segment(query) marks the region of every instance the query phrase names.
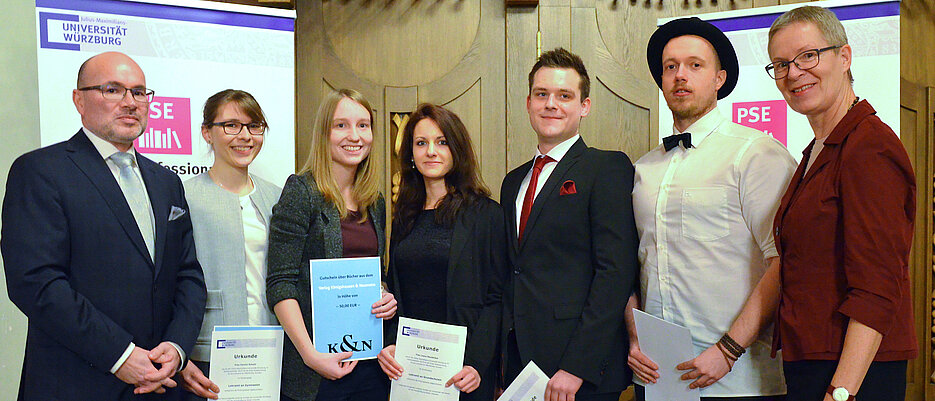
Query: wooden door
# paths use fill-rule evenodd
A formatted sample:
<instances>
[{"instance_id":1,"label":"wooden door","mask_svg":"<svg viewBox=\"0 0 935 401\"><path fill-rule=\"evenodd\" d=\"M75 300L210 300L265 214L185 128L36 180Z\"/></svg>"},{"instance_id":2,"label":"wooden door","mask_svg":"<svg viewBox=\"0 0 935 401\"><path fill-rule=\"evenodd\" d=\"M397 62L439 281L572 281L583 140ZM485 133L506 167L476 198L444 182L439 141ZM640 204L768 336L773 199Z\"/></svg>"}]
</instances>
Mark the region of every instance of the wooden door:
<instances>
[{"instance_id":1,"label":"wooden door","mask_svg":"<svg viewBox=\"0 0 935 401\"><path fill-rule=\"evenodd\" d=\"M935 247L935 233L933 233L933 187L935 180L933 173L933 157L935 153L933 146L933 126L935 126L935 88L922 86L903 79L901 82L900 135L912 162L916 176L918 200L916 214L914 239L910 260L911 287L916 327L916 332L920 350L919 357L909 362L907 373L907 391L906 400L925 400L935 398L935 391L933 367L933 342L935 342L935 323L932 318L935 313L935 294L933 290L933 273L935 273L935 259L933 259L933 247Z\"/></svg>"}]
</instances>

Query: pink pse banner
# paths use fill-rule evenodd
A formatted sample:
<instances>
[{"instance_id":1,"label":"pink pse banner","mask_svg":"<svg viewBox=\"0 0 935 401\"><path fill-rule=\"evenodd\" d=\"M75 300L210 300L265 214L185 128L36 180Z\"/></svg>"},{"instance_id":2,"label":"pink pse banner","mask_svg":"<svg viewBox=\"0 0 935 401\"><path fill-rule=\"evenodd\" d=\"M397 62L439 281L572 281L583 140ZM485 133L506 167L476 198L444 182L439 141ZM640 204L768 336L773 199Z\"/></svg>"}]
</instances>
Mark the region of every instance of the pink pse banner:
<instances>
[{"instance_id":1,"label":"pink pse banner","mask_svg":"<svg viewBox=\"0 0 935 401\"><path fill-rule=\"evenodd\" d=\"M732 121L739 124L762 131L775 138L785 146L787 146L787 106L785 100L772 100L770 101L740 102L733 103Z\"/></svg>"},{"instance_id":2,"label":"pink pse banner","mask_svg":"<svg viewBox=\"0 0 935 401\"><path fill-rule=\"evenodd\" d=\"M149 106L149 121L146 129L141 136L135 140L135 147L139 152L151 154L167 154L192 155L191 111L189 98L162 97L156 96Z\"/></svg>"}]
</instances>

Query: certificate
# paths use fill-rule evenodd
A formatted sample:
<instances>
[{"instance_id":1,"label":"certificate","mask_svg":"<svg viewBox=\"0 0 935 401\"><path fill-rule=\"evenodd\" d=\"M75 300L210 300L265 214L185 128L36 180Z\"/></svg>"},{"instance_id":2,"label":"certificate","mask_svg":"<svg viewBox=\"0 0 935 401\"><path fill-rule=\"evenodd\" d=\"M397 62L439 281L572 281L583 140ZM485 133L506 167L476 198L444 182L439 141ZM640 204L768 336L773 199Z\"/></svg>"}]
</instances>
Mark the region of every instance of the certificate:
<instances>
[{"instance_id":1,"label":"certificate","mask_svg":"<svg viewBox=\"0 0 935 401\"><path fill-rule=\"evenodd\" d=\"M279 326L215 326L212 336L212 345L210 359L210 378L220 389L219 400L236 401L254 400L258 401L265 400L275 401L280 399L280 392L283 340L283 329Z\"/></svg>"},{"instance_id":2,"label":"certificate","mask_svg":"<svg viewBox=\"0 0 935 401\"><path fill-rule=\"evenodd\" d=\"M686 328L663 320L641 311L634 309L634 321L641 351L656 363L659 367L659 378L656 383L644 384L646 401L667 401L671 400L694 401L700 401L700 389L689 389L689 384L693 381L684 381L679 378L684 373L676 369L676 365L694 358L690 331Z\"/></svg>"},{"instance_id":3,"label":"certificate","mask_svg":"<svg viewBox=\"0 0 935 401\"><path fill-rule=\"evenodd\" d=\"M550 378L531 360L517 377L498 399L497 401L543 401L547 385Z\"/></svg>"},{"instance_id":4,"label":"certificate","mask_svg":"<svg viewBox=\"0 0 935 401\"><path fill-rule=\"evenodd\" d=\"M376 257L360 258L320 259L310 261L311 280L313 341L316 350L323 353L332 353L353 352L353 356L346 361L376 358L383 345L383 322L371 313L373 303L381 299L381 274L380 259Z\"/></svg>"},{"instance_id":5,"label":"certificate","mask_svg":"<svg viewBox=\"0 0 935 401\"><path fill-rule=\"evenodd\" d=\"M400 317L398 326L395 359L404 368L400 378L391 382L390 401L459 401L460 391L454 386L444 387L448 380L462 369L467 333L466 327L429 322L410 318Z\"/></svg>"}]
</instances>

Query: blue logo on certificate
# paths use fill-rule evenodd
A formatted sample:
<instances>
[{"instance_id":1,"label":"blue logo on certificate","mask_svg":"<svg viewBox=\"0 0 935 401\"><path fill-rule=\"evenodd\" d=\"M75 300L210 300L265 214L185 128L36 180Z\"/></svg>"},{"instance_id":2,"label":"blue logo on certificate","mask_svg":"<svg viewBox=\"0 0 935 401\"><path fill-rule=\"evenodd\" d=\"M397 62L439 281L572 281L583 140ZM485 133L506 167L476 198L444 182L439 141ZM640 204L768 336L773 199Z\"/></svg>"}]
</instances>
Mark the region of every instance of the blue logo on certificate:
<instances>
[{"instance_id":1,"label":"blue logo on certificate","mask_svg":"<svg viewBox=\"0 0 935 401\"><path fill-rule=\"evenodd\" d=\"M370 359L375 358L383 346L383 321L371 314L372 304L381 298L381 272L379 257L324 259L310 261L313 312L313 340L316 350L325 353L353 352L353 356L347 360Z\"/></svg>"}]
</instances>

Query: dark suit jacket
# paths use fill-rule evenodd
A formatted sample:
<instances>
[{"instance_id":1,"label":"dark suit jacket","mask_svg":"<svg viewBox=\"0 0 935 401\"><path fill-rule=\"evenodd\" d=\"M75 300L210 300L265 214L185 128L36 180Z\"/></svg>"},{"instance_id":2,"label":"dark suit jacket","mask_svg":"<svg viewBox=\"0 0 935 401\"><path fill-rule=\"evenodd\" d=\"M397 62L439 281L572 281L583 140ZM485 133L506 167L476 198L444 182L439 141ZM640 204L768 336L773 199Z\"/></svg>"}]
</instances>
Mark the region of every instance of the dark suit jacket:
<instances>
[{"instance_id":1,"label":"dark suit jacket","mask_svg":"<svg viewBox=\"0 0 935 401\"><path fill-rule=\"evenodd\" d=\"M309 336L313 338L311 307L311 291L309 261L313 259L342 258L343 254L343 241L339 211L320 192L310 172L299 175L291 175L285 183L280 199L274 207L270 223L267 263L267 298L270 309L284 299L295 299L299 304ZM281 392L294 400L310 401L316 398L321 377L312 369L307 367L291 340L287 337L284 346ZM381 195L376 202L367 209L378 239L379 257L383 257L385 246L385 206L384 199Z\"/></svg>"},{"instance_id":2,"label":"dark suit jacket","mask_svg":"<svg viewBox=\"0 0 935 401\"><path fill-rule=\"evenodd\" d=\"M515 203L522 181L532 167L533 160L508 173L503 182L501 196L505 212L513 271L505 292L504 333L514 329L519 353L524 365L531 359L549 376L562 369L586 381L577 394L604 393L622 391L630 384L631 374L627 366L628 338L623 322L624 309L638 273L637 236L631 202L634 169L628 157L621 152L603 151L587 147L580 138L557 165L540 191L532 207L522 242L517 244ZM559 195L565 181L573 181L577 193Z\"/></svg>"},{"instance_id":3,"label":"dark suit jacket","mask_svg":"<svg viewBox=\"0 0 935 401\"><path fill-rule=\"evenodd\" d=\"M501 321L503 283L508 273L503 211L494 200L485 199L477 204L460 211L453 228L448 261L446 295L446 323L468 327L468 335L464 364L475 368L481 376L481 387L470 393L462 395L461 399L491 400L497 383L499 330ZM397 316L407 317L406 311L408 306L401 302L400 285L394 261L392 245L387 282L390 291L399 300ZM395 318L385 326L386 344L394 344L399 318Z\"/></svg>"},{"instance_id":4,"label":"dark suit jacket","mask_svg":"<svg viewBox=\"0 0 935 401\"><path fill-rule=\"evenodd\" d=\"M202 320L206 296L202 270L196 259L191 222L181 182L177 175L138 154L137 160L152 206L155 219L155 263L151 259L132 213L116 180L97 150L82 131L69 140L25 154L15 161L10 171L2 210L3 228L0 242L10 298L28 317L28 329L19 400L116 400L137 399L132 394L133 386L122 382L109 372L131 341L141 348L151 349L164 341L175 342L187 352L191 351ZM170 221L169 216L173 206L186 210L185 214Z\"/></svg>"},{"instance_id":5,"label":"dark suit jacket","mask_svg":"<svg viewBox=\"0 0 935 401\"><path fill-rule=\"evenodd\" d=\"M875 115L875 111L867 101L861 101L847 113L825 140L823 149L803 179L803 173L814 142L806 149L802 161L781 201L775 221L776 243L781 260L781 301L775 326L774 351L781 345L783 360L837 360L840 356L849 319L855 319L884 335L874 361L912 360L917 354L908 265L916 206L915 179L907 153L896 134Z\"/></svg>"}]
</instances>

